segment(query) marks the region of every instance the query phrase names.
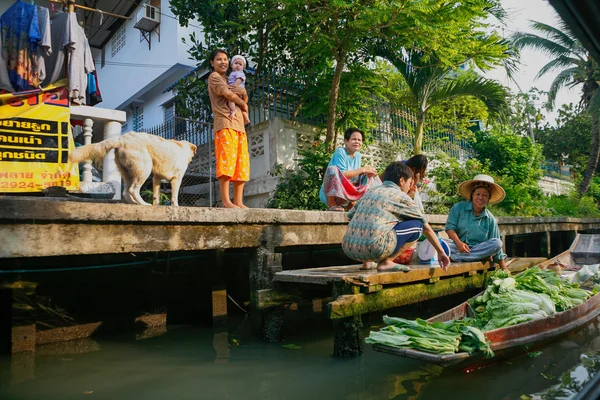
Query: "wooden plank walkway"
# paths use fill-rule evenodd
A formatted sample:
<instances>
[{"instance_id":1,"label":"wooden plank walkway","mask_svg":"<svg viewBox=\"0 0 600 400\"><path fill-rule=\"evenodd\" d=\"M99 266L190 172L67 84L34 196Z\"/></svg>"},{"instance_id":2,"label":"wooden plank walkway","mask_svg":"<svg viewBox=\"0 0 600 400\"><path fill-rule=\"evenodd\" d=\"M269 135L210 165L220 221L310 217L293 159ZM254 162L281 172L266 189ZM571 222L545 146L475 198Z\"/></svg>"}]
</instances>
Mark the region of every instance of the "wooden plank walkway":
<instances>
[{"instance_id":1,"label":"wooden plank walkway","mask_svg":"<svg viewBox=\"0 0 600 400\"><path fill-rule=\"evenodd\" d=\"M354 265L291 270L274 273L274 282L303 283L322 285L327 285L337 281L342 281L359 286L364 286L398 284L403 284L427 280L437 280L434 278L443 278L486 270L490 268L489 263L475 262L468 263L451 263L446 272L437 265L423 264L408 265L412 269L408 272L394 271L380 272L376 270L361 270L359 265ZM516 272L545 261L547 258L512 258L508 268Z\"/></svg>"}]
</instances>

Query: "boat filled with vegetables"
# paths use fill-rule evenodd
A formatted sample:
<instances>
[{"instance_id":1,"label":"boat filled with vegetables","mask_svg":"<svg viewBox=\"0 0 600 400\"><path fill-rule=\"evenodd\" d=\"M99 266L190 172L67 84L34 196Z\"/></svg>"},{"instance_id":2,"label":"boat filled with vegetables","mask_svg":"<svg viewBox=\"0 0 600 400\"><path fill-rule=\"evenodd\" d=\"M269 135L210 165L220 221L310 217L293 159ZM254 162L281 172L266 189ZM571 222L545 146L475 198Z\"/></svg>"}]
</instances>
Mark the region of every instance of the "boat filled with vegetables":
<instances>
[{"instance_id":1,"label":"boat filled with vegetables","mask_svg":"<svg viewBox=\"0 0 600 400\"><path fill-rule=\"evenodd\" d=\"M499 270L491 275L488 286L482 293L455 307L426 321L418 319L414 321L384 316L385 327L370 334L365 341L373 345L375 350L410 358L414 358L442 365L462 364L467 361L476 364L484 364L498 359L500 355L509 355L515 352L530 351L533 346L540 345L581 326L600 314L600 272L598 266L580 266L560 264L559 272L546 268L554 264L557 259L566 260L566 252L536 267L532 268L512 277L507 271Z\"/></svg>"}]
</instances>

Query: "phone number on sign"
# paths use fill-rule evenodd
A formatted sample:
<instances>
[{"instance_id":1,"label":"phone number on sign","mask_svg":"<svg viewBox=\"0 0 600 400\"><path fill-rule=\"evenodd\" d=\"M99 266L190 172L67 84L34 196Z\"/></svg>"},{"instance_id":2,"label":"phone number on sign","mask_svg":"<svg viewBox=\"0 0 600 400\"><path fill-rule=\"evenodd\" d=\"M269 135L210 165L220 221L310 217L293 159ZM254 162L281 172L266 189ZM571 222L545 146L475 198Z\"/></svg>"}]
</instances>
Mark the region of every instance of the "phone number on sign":
<instances>
[{"instance_id":1,"label":"phone number on sign","mask_svg":"<svg viewBox=\"0 0 600 400\"><path fill-rule=\"evenodd\" d=\"M0 189L8 189L6 188L14 189L18 189L35 188L36 185L32 182L0 182ZM67 187L72 185L70 180L66 180L62 181L48 182L44 182L40 185L45 188L55 186Z\"/></svg>"}]
</instances>

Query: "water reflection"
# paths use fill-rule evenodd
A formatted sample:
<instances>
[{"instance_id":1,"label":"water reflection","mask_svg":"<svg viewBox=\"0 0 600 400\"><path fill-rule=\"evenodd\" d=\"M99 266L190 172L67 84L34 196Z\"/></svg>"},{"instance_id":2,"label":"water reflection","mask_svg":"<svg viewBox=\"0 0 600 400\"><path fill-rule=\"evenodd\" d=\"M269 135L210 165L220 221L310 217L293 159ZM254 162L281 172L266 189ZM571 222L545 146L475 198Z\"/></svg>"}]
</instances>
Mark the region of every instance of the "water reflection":
<instances>
[{"instance_id":1,"label":"water reflection","mask_svg":"<svg viewBox=\"0 0 600 400\"><path fill-rule=\"evenodd\" d=\"M22 374L13 374L10 366L22 356L0 358L0 399L17 399L80 399L87 394L95 399L142 399L147 400L162 399L338 399L359 400L382 399L438 399L442 398L479 399L518 399L521 395L559 389L561 376L568 373L572 382L579 384L589 375L596 372L580 355L587 353L597 369L600 350L600 329L598 320L560 340L541 349L542 353L532 358L523 356L467 374L459 371L375 352L367 345L362 357L348 361L332 359L332 332L330 322L321 317L310 321L302 319L288 324L285 343L267 344L251 338L248 320L231 318L227 328L207 329L186 327L172 328L162 335L136 341L131 335L94 340L84 345L64 344L67 351L61 352L60 345L54 344L52 348L41 347L22 364ZM370 328L365 327L365 336Z\"/></svg>"}]
</instances>

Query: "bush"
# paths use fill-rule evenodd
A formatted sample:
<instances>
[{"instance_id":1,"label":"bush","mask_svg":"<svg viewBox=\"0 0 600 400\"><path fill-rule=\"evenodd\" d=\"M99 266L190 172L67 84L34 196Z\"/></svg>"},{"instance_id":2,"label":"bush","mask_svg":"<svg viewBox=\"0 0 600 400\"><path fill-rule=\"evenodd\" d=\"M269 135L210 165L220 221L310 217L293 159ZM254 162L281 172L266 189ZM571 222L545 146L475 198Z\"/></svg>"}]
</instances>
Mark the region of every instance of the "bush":
<instances>
[{"instance_id":1,"label":"bush","mask_svg":"<svg viewBox=\"0 0 600 400\"><path fill-rule=\"evenodd\" d=\"M267 208L307 210L327 210L326 205L321 202L319 198L319 192L323 179L324 173L332 156L323 143L316 142L311 148L298 151L300 157L298 160L299 166L298 170L283 169L281 165L276 166L272 174L277 176L281 176L282 179L269 199L267 204Z\"/></svg>"},{"instance_id":2,"label":"bush","mask_svg":"<svg viewBox=\"0 0 600 400\"><path fill-rule=\"evenodd\" d=\"M555 195L547 197L545 206L549 213L549 215L556 216L583 217L596 217L600 216L600 211L596 202L592 197L588 196L580 197L575 193L568 196L564 195L557 196Z\"/></svg>"}]
</instances>

